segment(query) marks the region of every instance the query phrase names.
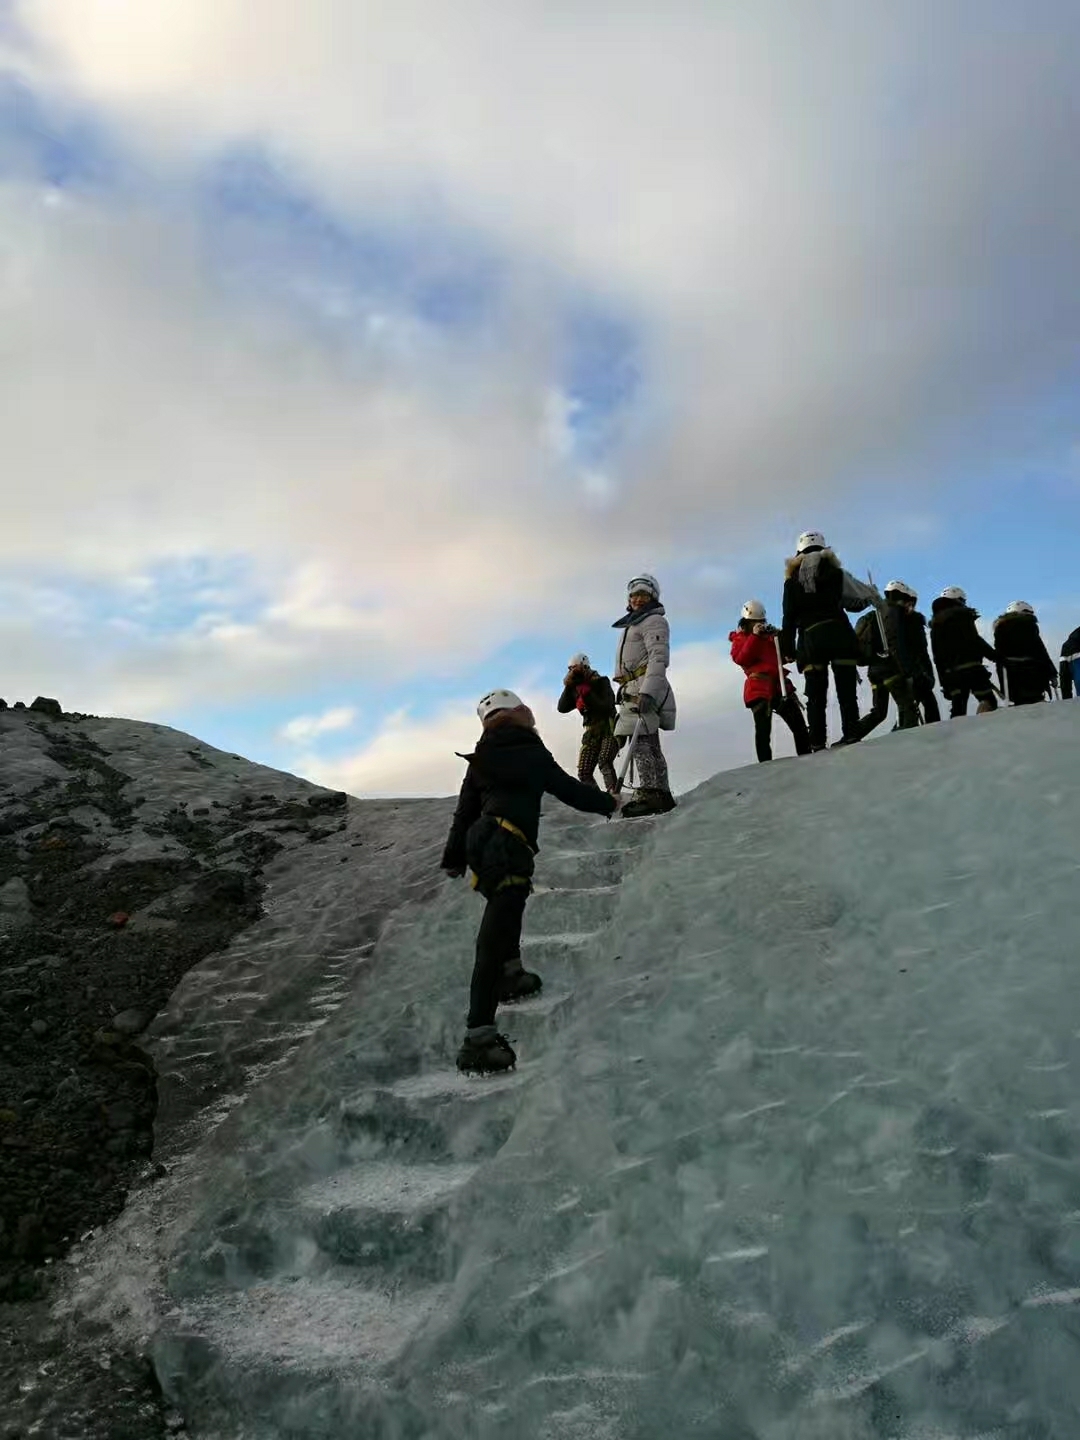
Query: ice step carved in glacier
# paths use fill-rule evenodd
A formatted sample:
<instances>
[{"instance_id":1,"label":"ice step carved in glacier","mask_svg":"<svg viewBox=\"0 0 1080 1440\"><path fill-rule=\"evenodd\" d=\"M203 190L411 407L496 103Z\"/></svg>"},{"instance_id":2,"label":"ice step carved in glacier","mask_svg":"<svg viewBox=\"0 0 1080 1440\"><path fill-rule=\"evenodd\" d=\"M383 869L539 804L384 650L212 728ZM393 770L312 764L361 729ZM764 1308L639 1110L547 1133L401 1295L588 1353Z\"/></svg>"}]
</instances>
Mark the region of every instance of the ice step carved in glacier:
<instances>
[{"instance_id":1,"label":"ice step carved in glacier","mask_svg":"<svg viewBox=\"0 0 1080 1440\"><path fill-rule=\"evenodd\" d=\"M394 1393L389 1374L410 1343L445 1305L463 1254L453 1232L453 1214L509 1139L526 1093L544 1076L544 1044L573 1009L573 974L614 914L626 864L648 833L641 827L630 844L616 830L579 821L561 824L540 855L536 894L526 914L522 961L543 975L546 989L534 998L498 1010L497 1023L522 1048L516 1070L487 1077L463 1076L455 1069L453 1050L412 1074L374 1079L387 1052L382 1038L358 1052L357 1089L338 1103L331 1124L345 1162L340 1169L308 1182L274 1206L279 1273L246 1290L186 1303L159 1350L161 1375L199 1421L233 1419L238 1437L336 1437L356 1433L378 1440L427 1432L422 1425L410 1429L413 1401ZM383 939L407 962L414 948L400 922L387 926ZM408 1012L425 1009L423 989L403 974ZM336 975L311 1001L335 1003L344 986ZM417 953L430 943L430 928L414 944ZM461 936L461 920L454 917L452 934Z\"/></svg>"}]
</instances>

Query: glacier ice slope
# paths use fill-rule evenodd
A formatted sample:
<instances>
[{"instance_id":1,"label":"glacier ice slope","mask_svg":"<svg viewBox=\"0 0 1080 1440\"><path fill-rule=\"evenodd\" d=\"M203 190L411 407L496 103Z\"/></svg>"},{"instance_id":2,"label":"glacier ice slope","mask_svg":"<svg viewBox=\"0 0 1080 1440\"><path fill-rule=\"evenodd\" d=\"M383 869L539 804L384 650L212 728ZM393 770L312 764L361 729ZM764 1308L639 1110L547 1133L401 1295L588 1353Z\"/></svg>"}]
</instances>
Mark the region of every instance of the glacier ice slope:
<instances>
[{"instance_id":1,"label":"glacier ice slope","mask_svg":"<svg viewBox=\"0 0 1080 1440\"><path fill-rule=\"evenodd\" d=\"M515 1075L491 1082L459 1080L451 1069L477 906L459 886L383 935L373 962L370 987L312 1038L304 1064L233 1131L213 1189L194 1204L170 1256L172 1308L156 1340L159 1374L199 1434L656 1440L673 1435L748 1440L1061 1436L1080 1433L1080 993L1076 984L1080 706L1060 704L926 728L851 750L718 775L658 824L603 825L554 809L547 819L528 947L548 980L543 999L503 1018L523 1061Z\"/></svg>"}]
</instances>

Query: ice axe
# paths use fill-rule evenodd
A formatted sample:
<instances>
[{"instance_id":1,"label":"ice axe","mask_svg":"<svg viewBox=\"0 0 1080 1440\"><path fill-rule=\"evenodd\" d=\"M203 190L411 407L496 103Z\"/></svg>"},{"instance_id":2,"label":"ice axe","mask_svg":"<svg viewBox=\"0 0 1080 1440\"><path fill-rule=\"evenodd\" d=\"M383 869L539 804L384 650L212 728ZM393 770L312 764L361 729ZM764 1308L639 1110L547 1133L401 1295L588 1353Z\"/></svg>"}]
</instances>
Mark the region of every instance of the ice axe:
<instances>
[{"instance_id":1,"label":"ice axe","mask_svg":"<svg viewBox=\"0 0 1080 1440\"><path fill-rule=\"evenodd\" d=\"M877 602L873 603L880 633L884 655L890 655L890 650L887 634L881 610ZM872 576L872 572L868 569L867 573L869 585L877 592L877 588Z\"/></svg>"},{"instance_id":2,"label":"ice axe","mask_svg":"<svg viewBox=\"0 0 1080 1440\"><path fill-rule=\"evenodd\" d=\"M622 765L617 775L614 793L621 793L632 759L633 751L644 724L644 717L639 713L635 726L626 749L626 755Z\"/></svg>"},{"instance_id":3,"label":"ice axe","mask_svg":"<svg viewBox=\"0 0 1080 1440\"><path fill-rule=\"evenodd\" d=\"M774 634L774 643L778 665L779 697L781 704L787 699L784 669L784 663L780 643L779 634ZM800 709L804 708L797 692L793 690L793 694Z\"/></svg>"}]
</instances>

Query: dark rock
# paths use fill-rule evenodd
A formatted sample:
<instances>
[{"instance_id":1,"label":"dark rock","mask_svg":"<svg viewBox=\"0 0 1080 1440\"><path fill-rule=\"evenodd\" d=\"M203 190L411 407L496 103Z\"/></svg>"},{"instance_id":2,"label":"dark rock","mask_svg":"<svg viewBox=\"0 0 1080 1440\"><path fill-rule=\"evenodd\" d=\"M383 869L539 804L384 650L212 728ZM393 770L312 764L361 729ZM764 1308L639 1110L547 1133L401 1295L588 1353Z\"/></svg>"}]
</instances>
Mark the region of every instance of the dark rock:
<instances>
[{"instance_id":1,"label":"dark rock","mask_svg":"<svg viewBox=\"0 0 1080 1440\"><path fill-rule=\"evenodd\" d=\"M112 1027L122 1035L135 1035L141 1033L149 1023L150 1017L140 1010L135 1008L130 1008L116 1014L112 1019Z\"/></svg>"},{"instance_id":2,"label":"dark rock","mask_svg":"<svg viewBox=\"0 0 1080 1440\"><path fill-rule=\"evenodd\" d=\"M317 812L332 811L347 807L348 797L347 792L327 792L311 796L307 802L309 808Z\"/></svg>"},{"instance_id":3,"label":"dark rock","mask_svg":"<svg viewBox=\"0 0 1080 1440\"><path fill-rule=\"evenodd\" d=\"M39 696L32 702L30 709L54 719L63 719L63 708L57 700Z\"/></svg>"},{"instance_id":4,"label":"dark rock","mask_svg":"<svg viewBox=\"0 0 1080 1440\"><path fill-rule=\"evenodd\" d=\"M15 1228L14 1251L15 1257L34 1261L40 1259L42 1242L42 1228L40 1218L32 1213L26 1213L19 1217Z\"/></svg>"},{"instance_id":5,"label":"dark rock","mask_svg":"<svg viewBox=\"0 0 1080 1440\"><path fill-rule=\"evenodd\" d=\"M36 1018L31 1022L30 1027L32 1033L39 1038L43 1038L48 1032L50 1028L47 1021L40 1018Z\"/></svg>"},{"instance_id":6,"label":"dark rock","mask_svg":"<svg viewBox=\"0 0 1080 1440\"><path fill-rule=\"evenodd\" d=\"M20 701L15 701L13 708L20 711L25 711L27 707L24 702Z\"/></svg>"},{"instance_id":7,"label":"dark rock","mask_svg":"<svg viewBox=\"0 0 1080 1440\"><path fill-rule=\"evenodd\" d=\"M134 1128L137 1119L135 1108L130 1103L123 1101L117 1101L106 1107L105 1112L106 1121L110 1128L117 1131L128 1131Z\"/></svg>"}]
</instances>

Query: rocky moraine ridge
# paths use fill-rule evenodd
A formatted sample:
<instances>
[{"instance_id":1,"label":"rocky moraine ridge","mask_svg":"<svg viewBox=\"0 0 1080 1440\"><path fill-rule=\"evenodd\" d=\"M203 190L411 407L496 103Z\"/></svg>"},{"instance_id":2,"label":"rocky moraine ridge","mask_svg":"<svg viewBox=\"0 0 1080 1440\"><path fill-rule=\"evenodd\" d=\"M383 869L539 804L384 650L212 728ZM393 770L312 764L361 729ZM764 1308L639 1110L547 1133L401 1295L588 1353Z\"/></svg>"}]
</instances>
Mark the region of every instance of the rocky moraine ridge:
<instances>
[{"instance_id":1,"label":"rocky moraine ridge","mask_svg":"<svg viewBox=\"0 0 1080 1440\"><path fill-rule=\"evenodd\" d=\"M71 1248L118 1216L132 1190L156 1184L270 1073L286 1063L347 995L389 910L427 884L431 859L414 853L410 802L361 802L215 749L166 726L64 713L58 702L39 698L31 707L0 705L0 1438L36 1435L143 1440L181 1428L165 1406L146 1357L85 1319L56 1320L53 1304ZM317 898L332 878L337 908L321 914ZM310 934L310 947L297 947L296 930Z\"/></svg>"}]
</instances>

